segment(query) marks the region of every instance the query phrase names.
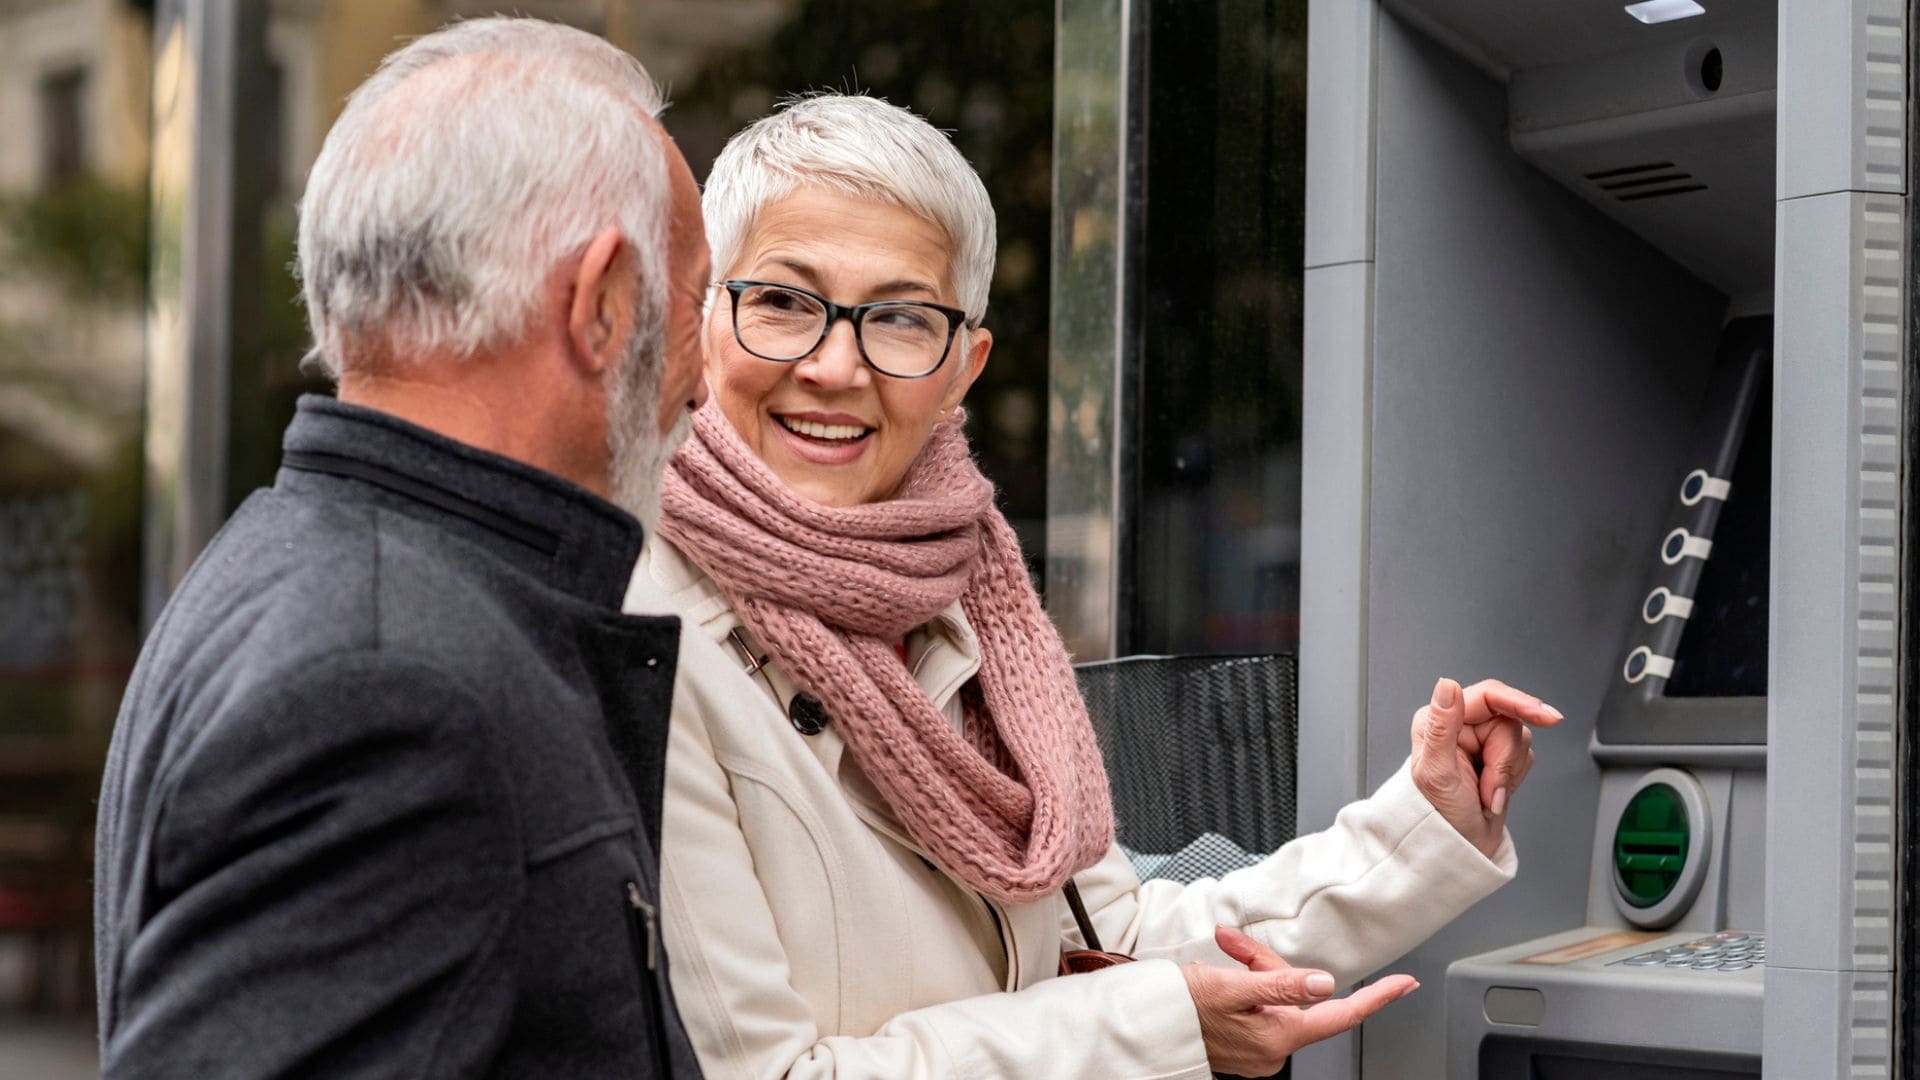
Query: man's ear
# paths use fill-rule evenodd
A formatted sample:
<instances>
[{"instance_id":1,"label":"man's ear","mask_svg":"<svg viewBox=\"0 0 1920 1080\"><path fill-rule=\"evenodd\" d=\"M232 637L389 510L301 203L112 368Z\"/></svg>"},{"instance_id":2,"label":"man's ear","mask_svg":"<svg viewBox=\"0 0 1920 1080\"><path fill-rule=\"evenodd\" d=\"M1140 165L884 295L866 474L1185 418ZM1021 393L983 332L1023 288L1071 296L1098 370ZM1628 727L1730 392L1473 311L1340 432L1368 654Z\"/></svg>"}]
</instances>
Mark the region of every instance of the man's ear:
<instances>
[{"instance_id":1,"label":"man's ear","mask_svg":"<svg viewBox=\"0 0 1920 1080\"><path fill-rule=\"evenodd\" d=\"M598 375L616 364L617 354L632 329L635 262L631 248L618 228L610 227L595 235L586 247L573 274L567 316L567 336L575 362L588 372Z\"/></svg>"}]
</instances>

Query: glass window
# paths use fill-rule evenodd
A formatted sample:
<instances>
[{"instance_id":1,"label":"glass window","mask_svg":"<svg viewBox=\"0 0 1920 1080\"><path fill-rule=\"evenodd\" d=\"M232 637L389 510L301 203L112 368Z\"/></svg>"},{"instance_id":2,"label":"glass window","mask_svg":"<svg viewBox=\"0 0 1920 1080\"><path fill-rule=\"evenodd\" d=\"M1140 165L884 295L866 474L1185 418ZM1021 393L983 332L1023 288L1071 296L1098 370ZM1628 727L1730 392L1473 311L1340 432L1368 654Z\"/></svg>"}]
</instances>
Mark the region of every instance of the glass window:
<instances>
[{"instance_id":1,"label":"glass window","mask_svg":"<svg viewBox=\"0 0 1920 1080\"><path fill-rule=\"evenodd\" d=\"M1306 0L1176 0L1149 5L1145 157L1140 296L1134 599L1123 649L1147 653L1284 648L1298 640L1300 531L1302 274L1305 186Z\"/></svg>"},{"instance_id":2,"label":"glass window","mask_svg":"<svg viewBox=\"0 0 1920 1080\"><path fill-rule=\"evenodd\" d=\"M47 881L84 898L91 803L107 738L139 644L144 595L163 596L171 573L142 537L179 520L167 507L204 504L209 523L273 479L295 398L326 386L300 365L309 341L292 268L297 205L305 175L346 97L402 39L501 6L456 0L329 0L205 7L202 31L233 36L232 66L194 67L194 48L171 30L188 2L17 0L1 5L0 134L0 896ZM997 338L992 360L969 400L974 447L1032 557L1043 551L1045 454L1041 402L1045 390L1054 27L1052 6L1023 0L883 5L843 0L529 0L514 9L579 26L629 48L672 90L667 124L701 177L727 137L789 95L827 87L864 91L910 107L948 131L985 180L999 213L999 258L988 321ZM208 263L208 235L194 236L201 263L187 259L182 205L229 182L214 216L231 251ZM196 104L222 88L195 81L227 71L235 106L231 135L193 141ZM192 443L167 461L213 464L184 476L150 469L155 447ZM187 277L224 300L190 311L179 303ZM75 966L63 992L81 1009L91 980ZM181 348L189 318L218 356ZM165 430L182 415L215 420L201 429ZM85 937L85 902L73 907L70 933Z\"/></svg>"},{"instance_id":3,"label":"glass window","mask_svg":"<svg viewBox=\"0 0 1920 1080\"><path fill-rule=\"evenodd\" d=\"M1051 6L1024 0L988 0L971 4L873 4L848 0L753 0L717 5L705 0L550 0L515 5L515 9L601 34L635 54L669 89L672 103L664 121L702 180L728 136L790 95L825 88L856 89L911 108L947 131L983 177L999 215L999 259L986 323L996 335L991 361L969 397L970 433L983 469L1000 487L1000 501L1035 566L1043 548L1046 449L1041 412L1046 380L1053 26ZM403 36L425 33L452 17L491 13L499 6L454 0L331 0L303 5L271 5L260 45L242 56L237 180L228 508L271 480L279 459L279 439L300 393L324 390L324 383L299 368L308 341L290 265L299 185L347 94Z\"/></svg>"},{"instance_id":4,"label":"glass window","mask_svg":"<svg viewBox=\"0 0 1920 1080\"><path fill-rule=\"evenodd\" d=\"M877 4L855 0L744 3L724 17L700 0L627 3L633 51L672 86L674 102L665 121L702 179L728 136L791 95L825 88L865 92L911 109L947 131L981 176L998 214L998 260L985 324L995 333L990 362L968 397L969 433L983 469L999 488L1000 502L1036 571L1044 546L1046 454L1043 409L1046 394L1054 27L1053 5L1023 0L981 0L965 4Z\"/></svg>"},{"instance_id":5,"label":"glass window","mask_svg":"<svg viewBox=\"0 0 1920 1080\"><path fill-rule=\"evenodd\" d=\"M146 189L151 20L130 4L0 4L0 118L0 226L0 945L6 948L0 1010L24 1002L84 1017L93 987L89 963L92 808L106 742L138 645L142 491L143 352L148 234ZM90 1054L91 1026L75 1020L75 1049Z\"/></svg>"},{"instance_id":6,"label":"glass window","mask_svg":"<svg viewBox=\"0 0 1920 1080\"><path fill-rule=\"evenodd\" d=\"M0 942L20 911L50 912L64 937L25 956L33 992L66 1009L77 1076L92 1052L87 954L92 803L106 744L140 642L143 591L165 595L165 567L143 572L143 531L174 519L147 503L178 505L187 486L210 492L214 517L272 481L295 398L326 386L300 366L309 341L292 268L297 204L305 174L346 97L403 38L500 6L453 0L324 0L205 8L233 41L233 131L210 148L185 139L203 74L176 34L156 44L156 20L172 28L185 4L142 0L17 0L1 5L0 130ZM670 87L676 103L665 119L700 177L731 133L790 94L827 87L863 90L912 108L947 130L982 174L999 212L999 261L988 322L997 337L992 362L970 398L975 446L1030 554L1043 551L1045 451L1040 412L1045 380L1054 12L1029 0L889 5L834 0L530 0L514 8L600 33L633 52ZM201 476L148 475L150 384L212 403L211 451L169 460L218 463ZM150 356L181 356L184 275L207 275L222 301L215 363L148 372ZM219 215L231 251L209 266L182 258L186 196L229 182ZM169 432L160 443L198 438L195 432Z\"/></svg>"}]
</instances>

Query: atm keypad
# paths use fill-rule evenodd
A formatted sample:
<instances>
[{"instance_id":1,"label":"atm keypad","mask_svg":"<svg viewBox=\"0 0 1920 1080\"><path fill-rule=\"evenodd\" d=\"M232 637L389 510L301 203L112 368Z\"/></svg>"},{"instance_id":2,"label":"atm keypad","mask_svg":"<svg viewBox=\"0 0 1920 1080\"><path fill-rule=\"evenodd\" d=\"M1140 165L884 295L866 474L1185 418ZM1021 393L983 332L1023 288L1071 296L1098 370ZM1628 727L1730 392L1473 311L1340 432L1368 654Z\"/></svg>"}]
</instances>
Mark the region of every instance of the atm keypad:
<instances>
[{"instance_id":1,"label":"atm keypad","mask_svg":"<svg viewBox=\"0 0 1920 1080\"><path fill-rule=\"evenodd\" d=\"M1614 961L1607 966L1623 966L1711 972L1737 972L1764 965L1766 958L1766 940L1763 934L1727 931Z\"/></svg>"}]
</instances>

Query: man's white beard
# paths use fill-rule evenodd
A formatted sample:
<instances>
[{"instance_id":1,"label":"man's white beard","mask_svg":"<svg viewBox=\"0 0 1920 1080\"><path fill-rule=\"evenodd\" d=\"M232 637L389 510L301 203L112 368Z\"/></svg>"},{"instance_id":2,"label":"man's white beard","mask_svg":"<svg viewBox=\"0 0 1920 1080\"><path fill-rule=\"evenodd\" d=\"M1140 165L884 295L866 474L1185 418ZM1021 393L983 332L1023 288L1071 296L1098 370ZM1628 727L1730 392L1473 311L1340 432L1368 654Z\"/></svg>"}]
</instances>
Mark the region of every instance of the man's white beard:
<instances>
[{"instance_id":1,"label":"man's white beard","mask_svg":"<svg viewBox=\"0 0 1920 1080\"><path fill-rule=\"evenodd\" d=\"M607 400L607 426L610 455L609 484L611 501L638 519L651 537L659 518L662 471L668 459L690 433L690 416L683 410L665 438L658 435L660 377L664 359L661 334L644 335L636 330L631 336L619 369L613 373Z\"/></svg>"}]
</instances>

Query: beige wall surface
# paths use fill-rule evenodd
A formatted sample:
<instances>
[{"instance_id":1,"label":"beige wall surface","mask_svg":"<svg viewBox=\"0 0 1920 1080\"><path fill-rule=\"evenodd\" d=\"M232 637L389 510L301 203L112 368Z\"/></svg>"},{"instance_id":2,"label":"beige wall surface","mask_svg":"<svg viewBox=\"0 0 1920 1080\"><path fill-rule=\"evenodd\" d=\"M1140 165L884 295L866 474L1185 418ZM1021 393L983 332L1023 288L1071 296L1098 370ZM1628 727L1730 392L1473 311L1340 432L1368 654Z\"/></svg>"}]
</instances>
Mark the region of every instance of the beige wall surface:
<instances>
[{"instance_id":1,"label":"beige wall surface","mask_svg":"<svg viewBox=\"0 0 1920 1080\"><path fill-rule=\"evenodd\" d=\"M116 183L137 184L143 180L147 161L151 42L146 20L118 0L45 1L0 5L0 193L37 189L44 181L43 147L47 141L40 88L47 77L76 67L86 72L82 101L85 159L91 172Z\"/></svg>"}]
</instances>

